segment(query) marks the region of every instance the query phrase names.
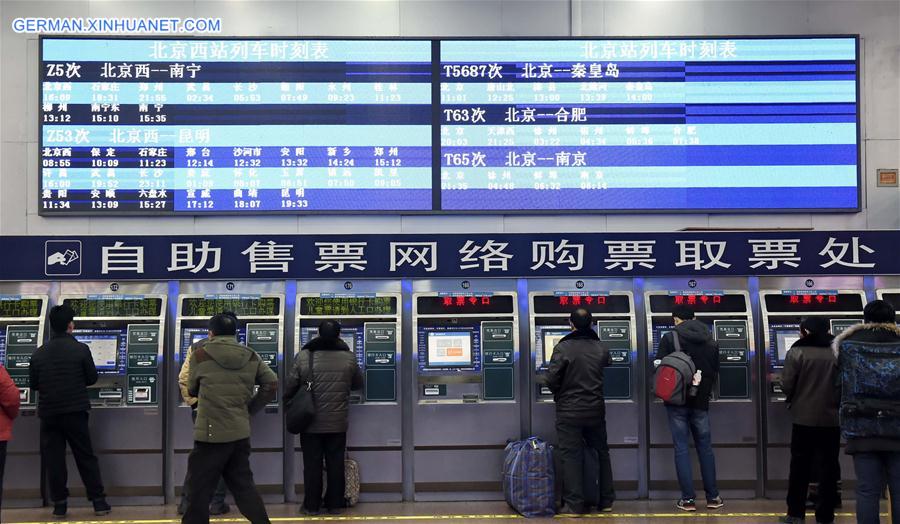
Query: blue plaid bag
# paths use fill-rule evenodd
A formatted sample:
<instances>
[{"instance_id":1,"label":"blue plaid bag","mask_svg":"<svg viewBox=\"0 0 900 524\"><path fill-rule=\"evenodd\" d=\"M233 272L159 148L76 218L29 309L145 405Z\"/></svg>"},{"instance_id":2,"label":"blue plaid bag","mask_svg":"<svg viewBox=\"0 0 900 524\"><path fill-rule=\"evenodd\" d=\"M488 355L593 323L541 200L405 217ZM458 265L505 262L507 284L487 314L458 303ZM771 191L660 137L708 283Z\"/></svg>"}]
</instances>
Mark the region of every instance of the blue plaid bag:
<instances>
[{"instance_id":1,"label":"blue plaid bag","mask_svg":"<svg viewBox=\"0 0 900 524\"><path fill-rule=\"evenodd\" d=\"M842 384L842 398L840 410L841 425L844 438L857 438L874 437L900 439L900 347L896 344L883 344L857 341L851 339L842 341L840 348L840 365Z\"/></svg>"},{"instance_id":2,"label":"blue plaid bag","mask_svg":"<svg viewBox=\"0 0 900 524\"><path fill-rule=\"evenodd\" d=\"M503 471L503 489L506 501L512 508L525 517L546 517L555 515L555 472L551 446L539 438L533 437L523 441L510 442L506 447Z\"/></svg>"}]
</instances>

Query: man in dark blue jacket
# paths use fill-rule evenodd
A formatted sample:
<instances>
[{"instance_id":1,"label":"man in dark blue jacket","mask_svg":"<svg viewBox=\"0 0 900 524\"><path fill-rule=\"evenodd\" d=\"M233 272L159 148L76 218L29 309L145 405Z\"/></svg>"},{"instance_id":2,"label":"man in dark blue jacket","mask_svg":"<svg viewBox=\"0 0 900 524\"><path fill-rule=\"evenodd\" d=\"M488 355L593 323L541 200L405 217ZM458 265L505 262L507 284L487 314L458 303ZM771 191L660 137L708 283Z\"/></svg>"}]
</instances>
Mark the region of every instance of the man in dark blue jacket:
<instances>
[{"instance_id":1,"label":"man in dark blue jacket","mask_svg":"<svg viewBox=\"0 0 900 524\"><path fill-rule=\"evenodd\" d=\"M900 330L896 323L894 308L883 300L874 300L864 307L864 323L855 325L841 333L832 344L837 357L842 391L840 414L842 432L847 442L846 453L853 457L857 480L856 495L857 524L876 524L880 522L880 500L886 483L890 489L894 523L900 521L900 397L897 393L899 371L896 356L900 350Z\"/></svg>"},{"instance_id":2,"label":"man in dark blue jacket","mask_svg":"<svg viewBox=\"0 0 900 524\"><path fill-rule=\"evenodd\" d=\"M562 462L563 490L563 506L561 513L579 514L589 511L585 504L584 483L585 444L599 455L599 510L611 511L615 496L607 438L603 389L603 369L611 364L609 350L602 345L597 334L592 328L592 317L590 312L580 308L570 315L570 325L573 330L560 341L553 350L547 374L547 385L554 394L558 443Z\"/></svg>"},{"instance_id":3,"label":"man in dark blue jacket","mask_svg":"<svg viewBox=\"0 0 900 524\"><path fill-rule=\"evenodd\" d=\"M51 501L54 505L53 516L57 518L66 517L68 492L67 486L66 443L70 447L87 493L88 499L92 501L96 516L109 514L111 507L107 504L98 461L93 451L88 423L88 413L91 407L87 388L97 382L98 375L89 347L72 337L74 312L69 306L60 305L52 307L49 314L51 339L35 351L30 360L30 384L38 393L38 414L40 418L40 445L45 464Z\"/></svg>"}]
</instances>

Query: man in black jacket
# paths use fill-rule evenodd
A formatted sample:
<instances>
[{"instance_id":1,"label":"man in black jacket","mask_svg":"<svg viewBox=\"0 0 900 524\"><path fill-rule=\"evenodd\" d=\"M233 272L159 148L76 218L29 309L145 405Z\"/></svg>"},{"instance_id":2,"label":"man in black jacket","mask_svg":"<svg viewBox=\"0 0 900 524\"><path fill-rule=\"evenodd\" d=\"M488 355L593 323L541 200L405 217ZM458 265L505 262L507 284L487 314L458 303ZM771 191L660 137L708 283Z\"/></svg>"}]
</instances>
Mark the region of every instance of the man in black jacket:
<instances>
[{"instance_id":1,"label":"man in black jacket","mask_svg":"<svg viewBox=\"0 0 900 524\"><path fill-rule=\"evenodd\" d=\"M837 357L842 386L841 413L842 430L847 441L846 453L852 455L857 479L856 494L857 524L876 524L880 522L879 505L885 483L890 489L894 523L900 521L900 436L900 399L896 395L898 372L895 359L883 357L900 351L900 328L896 325L895 309L885 301L875 299L864 307L864 323L849 327L834 340L833 349ZM859 380L859 364L879 372L882 378L871 383Z\"/></svg>"},{"instance_id":2,"label":"man in black jacket","mask_svg":"<svg viewBox=\"0 0 900 524\"><path fill-rule=\"evenodd\" d=\"M320 512L322 500L322 466L324 458L327 475L327 486L324 499L326 509L332 514L339 514L344 506L345 484L344 464L348 421L350 391L362 389L363 379L355 354L340 337L341 327L337 321L326 320L321 323L318 330L319 335L303 346L288 377L284 397L286 402L292 399L309 379L309 359L312 354L313 363L312 392L316 407L316 415L309 427L300 435L304 466L304 499L301 510L308 515L314 515Z\"/></svg>"},{"instance_id":3,"label":"man in black jacket","mask_svg":"<svg viewBox=\"0 0 900 524\"><path fill-rule=\"evenodd\" d=\"M49 322L52 332L50 340L33 353L30 363L30 384L38 393L38 413L41 420L40 431L40 445L46 471L51 501L54 505L53 516L57 518L66 517L68 492L67 486L66 443L70 447L87 493L88 499L92 501L96 516L101 516L110 513L110 507L106 501L98 461L93 451L88 424L88 412L91 407L87 388L97 382L98 374L88 345L79 342L72 336L74 312L68 305L58 305L50 309Z\"/></svg>"},{"instance_id":4,"label":"man in black jacket","mask_svg":"<svg viewBox=\"0 0 900 524\"><path fill-rule=\"evenodd\" d=\"M800 322L800 332L803 337L793 344L787 354L782 375L782 388L787 398L792 421L791 456L787 501L788 513L779 521L788 524L803 524L805 517L807 496L811 472L816 461L819 465L819 479L816 512L816 521L820 523L830 523L834 521L834 510L837 500L837 483L839 479L839 463L840 437L838 411L840 391L837 385L837 361L830 347L834 338L829 332L829 320L823 317L809 317Z\"/></svg>"},{"instance_id":5,"label":"man in black jacket","mask_svg":"<svg viewBox=\"0 0 900 524\"><path fill-rule=\"evenodd\" d=\"M561 513L579 514L587 512L589 508L585 507L584 485L585 444L598 453L599 463L600 511L611 511L615 496L607 438L603 389L603 370L611 363L608 349L602 345L597 334L592 328L592 317L590 311L579 309L570 314L570 325L573 331L562 339L553 350L546 378L548 386L554 395L556 410L556 425L559 449L562 461L563 493L563 506Z\"/></svg>"},{"instance_id":6,"label":"man in black jacket","mask_svg":"<svg viewBox=\"0 0 900 524\"><path fill-rule=\"evenodd\" d=\"M708 412L710 400L719 370L719 349L706 324L695 319L693 311L685 306L674 306L672 314L675 326L674 330L664 335L660 341L656 358L657 363L667 355L679 349L691 357L699 375L696 395L690 398L684 406L666 405L670 428L673 438L676 471L682 495L675 507L686 511L696 511L695 494L689 450L689 445L692 434L697 451L708 509L718 509L724 505L717 488L715 459L712 447Z\"/></svg>"}]
</instances>

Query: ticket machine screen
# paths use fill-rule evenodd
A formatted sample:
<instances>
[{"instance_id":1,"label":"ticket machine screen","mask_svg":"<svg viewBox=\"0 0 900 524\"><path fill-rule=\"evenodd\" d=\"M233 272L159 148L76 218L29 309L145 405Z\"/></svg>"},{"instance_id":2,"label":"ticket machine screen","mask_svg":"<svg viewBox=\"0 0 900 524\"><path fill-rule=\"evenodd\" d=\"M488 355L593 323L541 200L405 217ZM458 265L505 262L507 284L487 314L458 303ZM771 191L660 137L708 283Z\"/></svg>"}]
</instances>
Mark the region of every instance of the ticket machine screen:
<instances>
[{"instance_id":1,"label":"ticket machine screen","mask_svg":"<svg viewBox=\"0 0 900 524\"><path fill-rule=\"evenodd\" d=\"M786 358L787 353L793 345L795 343L802 337L797 331L777 330L775 334L777 357L777 361L779 364L783 364Z\"/></svg>"},{"instance_id":2,"label":"ticket machine screen","mask_svg":"<svg viewBox=\"0 0 900 524\"><path fill-rule=\"evenodd\" d=\"M428 333L427 340L427 366L431 368L469 368L473 367L472 335L471 331L433 331Z\"/></svg>"},{"instance_id":3,"label":"ticket machine screen","mask_svg":"<svg viewBox=\"0 0 900 524\"><path fill-rule=\"evenodd\" d=\"M101 332L76 330L72 333L76 339L89 347L95 366L101 374L119 373L120 369L124 370L124 358L125 350L123 342L125 338L124 333L114 330Z\"/></svg>"},{"instance_id":4,"label":"ticket machine screen","mask_svg":"<svg viewBox=\"0 0 900 524\"><path fill-rule=\"evenodd\" d=\"M544 330L542 343L543 345L543 353L544 363L547 364L550 362L555 346L566 336L572 332L569 330Z\"/></svg>"},{"instance_id":5,"label":"ticket machine screen","mask_svg":"<svg viewBox=\"0 0 900 524\"><path fill-rule=\"evenodd\" d=\"M341 332L340 337L347 345L350 350L356 355L359 366L363 368L365 363L364 352L364 348L362 342L362 328L343 326ZM301 348L314 338L318 336L318 327L303 327L301 330L301 336L300 340Z\"/></svg>"},{"instance_id":6,"label":"ticket machine screen","mask_svg":"<svg viewBox=\"0 0 900 524\"><path fill-rule=\"evenodd\" d=\"M193 345L200 341L205 339L209 337L207 333L199 332L193 332L195 333L191 333L191 337L190 344Z\"/></svg>"}]
</instances>

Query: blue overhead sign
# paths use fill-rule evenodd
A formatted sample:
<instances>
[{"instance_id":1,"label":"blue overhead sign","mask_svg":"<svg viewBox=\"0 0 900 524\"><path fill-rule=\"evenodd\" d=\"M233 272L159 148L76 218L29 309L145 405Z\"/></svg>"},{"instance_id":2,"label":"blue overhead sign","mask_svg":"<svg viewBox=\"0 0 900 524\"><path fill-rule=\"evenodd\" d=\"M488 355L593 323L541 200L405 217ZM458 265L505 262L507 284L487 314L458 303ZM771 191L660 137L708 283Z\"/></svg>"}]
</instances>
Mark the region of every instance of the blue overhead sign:
<instances>
[{"instance_id":1,"label":"blue overhead sign","mask_svg":"<svg viewBox=\"0 0 900 524\"><path fill-rule=\"evenodd\" d=\"M900 259L896 255L896 246L900 244L900 231L598 233L550 234L348 235L77 236L69 237L0 236L0 280L157 280L387 278L488 277L595 277L662 276L900 274Z\"/></svg>"}]
</instances>

